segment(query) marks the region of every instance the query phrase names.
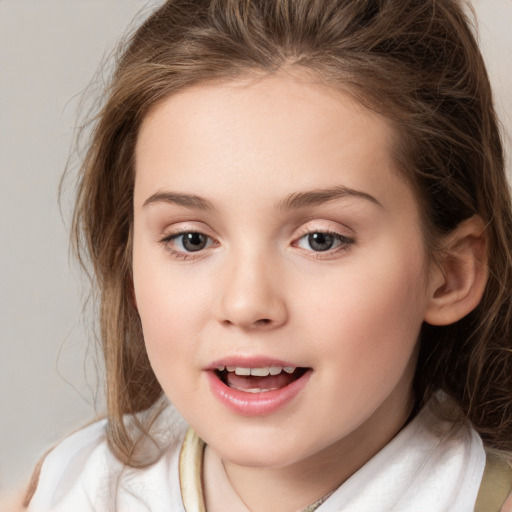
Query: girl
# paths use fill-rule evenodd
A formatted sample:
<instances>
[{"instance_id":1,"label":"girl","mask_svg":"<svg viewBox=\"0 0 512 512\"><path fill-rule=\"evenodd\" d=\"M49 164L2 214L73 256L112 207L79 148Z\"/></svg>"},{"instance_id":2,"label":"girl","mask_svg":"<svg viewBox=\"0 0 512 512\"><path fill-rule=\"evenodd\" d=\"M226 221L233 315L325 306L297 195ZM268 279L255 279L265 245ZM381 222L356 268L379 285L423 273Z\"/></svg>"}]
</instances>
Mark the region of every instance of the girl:
<instances>
[{"instance_id":1,"label":"girl","mask_svg":"<svg viewBox=\"0 0 512 512\"><path fill-rule=\"evenodd\" d=\"M34 476L26 501L29 511L253 511L381 511L492 512L512 510L512 474L505 455L512 447L512 327L510 290L512 285L512 215L499 134L487 74L462 6L455 0L171 0L162 5L131 37L120 56L81 169L72 235L81 262L90 260L100 295L100 327L107 374L108 417L73 434L48 454ZM174 414L169 402L181 413L186 424Z\"/></svg>"}]
</instances>

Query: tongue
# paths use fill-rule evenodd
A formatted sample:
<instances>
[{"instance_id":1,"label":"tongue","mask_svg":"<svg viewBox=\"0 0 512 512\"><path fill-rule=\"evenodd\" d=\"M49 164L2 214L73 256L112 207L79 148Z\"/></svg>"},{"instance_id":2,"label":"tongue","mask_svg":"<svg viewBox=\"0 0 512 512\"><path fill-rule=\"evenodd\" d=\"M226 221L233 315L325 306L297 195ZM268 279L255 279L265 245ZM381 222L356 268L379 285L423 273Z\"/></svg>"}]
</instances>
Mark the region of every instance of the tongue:
<instances>
[{"instance_id":1,"label":"tongue","mask_svg":"<svg viewBox=\"0 0 512 512\"><path fill-rule=\"evenodd\" d=\"M266 377L248 376L241 376L237 375L233 372L228 372L226 378L226 382L228 386L239 390L244 390L257 389L266 390L279 389L289 385L292 381L296 379L296 375L283 372L275 376L270 375Z\"/></svg>"}]
</instances>

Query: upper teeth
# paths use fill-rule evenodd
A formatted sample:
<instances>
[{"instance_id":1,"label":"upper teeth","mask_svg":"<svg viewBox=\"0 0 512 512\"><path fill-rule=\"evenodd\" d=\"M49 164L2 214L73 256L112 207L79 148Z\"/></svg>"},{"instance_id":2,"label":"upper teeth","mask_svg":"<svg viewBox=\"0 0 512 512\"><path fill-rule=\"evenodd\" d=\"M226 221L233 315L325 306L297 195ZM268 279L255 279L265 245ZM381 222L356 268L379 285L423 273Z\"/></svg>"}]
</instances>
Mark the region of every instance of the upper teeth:
<instances>
[{"instance_id":1,"label":"upper teeth","mask_svg":"<svg viewBox=\"0 0 512 512\"><path fill-rule=\"evenodd\" d=\"M216 370L221 371L227 370L229 372L233 372L237 375L243 376L247 376L251 375L253 376L264 377L270 375L276 375L280 374L283 370L287 373L291 374L295 371L296 367L288 367L274 366L266 367L250 368L246 367L224 366L219 366Z\"/></svg>"}]
</instances>

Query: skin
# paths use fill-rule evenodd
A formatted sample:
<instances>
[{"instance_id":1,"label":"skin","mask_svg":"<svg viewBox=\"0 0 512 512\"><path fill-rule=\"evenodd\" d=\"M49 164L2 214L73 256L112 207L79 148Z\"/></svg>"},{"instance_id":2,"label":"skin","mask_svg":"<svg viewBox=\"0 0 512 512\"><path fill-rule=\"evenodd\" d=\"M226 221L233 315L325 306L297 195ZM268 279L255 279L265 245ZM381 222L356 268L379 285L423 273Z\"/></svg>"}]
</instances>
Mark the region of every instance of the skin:
<instances>
[{"instance_id":1,"label":"skin","mask_svg":"<svg viewBox=\"0 0 512 512\"><path fill-rule=\"evenodd\" d=\"M291 511L306 506L343 482L394 437L408 419L413 401L411 384L415 369L418 333L430 307L435 286L428 272L417 203L410 187L399 174L391 156L393 133L385 120L347 96L312 81L305 75L284 72L258 79L194 86L169 98L152 110L144 122L137 142L134 205L133 273L136 299L151 364L166 394L193 428L222 459L231 483L251 511ZM214 361L232 355L272 357L312 369L307 385L291 402L273 414L251 417L234 413L216 399L209 387L205 368ZM354 191L318 204L284 206L292 194L344 187ZM187 252L180 238L168 238L182 231L204 233L209 241L203 250ZM327 232L341 235L329 251L314 251L306 234ZM186 205L170 201L166 193L196 195L209 203L209 209L195 200Z\"/></svg>"}]
</instances>

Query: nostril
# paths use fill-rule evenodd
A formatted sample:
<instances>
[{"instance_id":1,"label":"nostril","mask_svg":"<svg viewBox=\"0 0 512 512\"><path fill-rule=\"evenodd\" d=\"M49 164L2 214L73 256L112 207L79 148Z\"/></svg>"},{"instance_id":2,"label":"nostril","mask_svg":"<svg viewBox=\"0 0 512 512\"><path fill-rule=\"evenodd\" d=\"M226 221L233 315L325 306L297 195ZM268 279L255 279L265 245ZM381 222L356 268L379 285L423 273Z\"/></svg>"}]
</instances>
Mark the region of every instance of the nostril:
<instances>
[{"instance_id":1,"label":"nostril","mask_svg":"<svg viewBox=\"0 0 512 512\"><path fill-rule=\"evenodd\" d=\"M260 319L253 322L248 322L244 327L249 328L247 329L262 328L272 326L274 322L270 319L265 318L261 319ZM222 325L229 327L237 325L242 325L241 322L238 323L228 319L226 319L222 321Z\"/></svg>"}]
</instances>

